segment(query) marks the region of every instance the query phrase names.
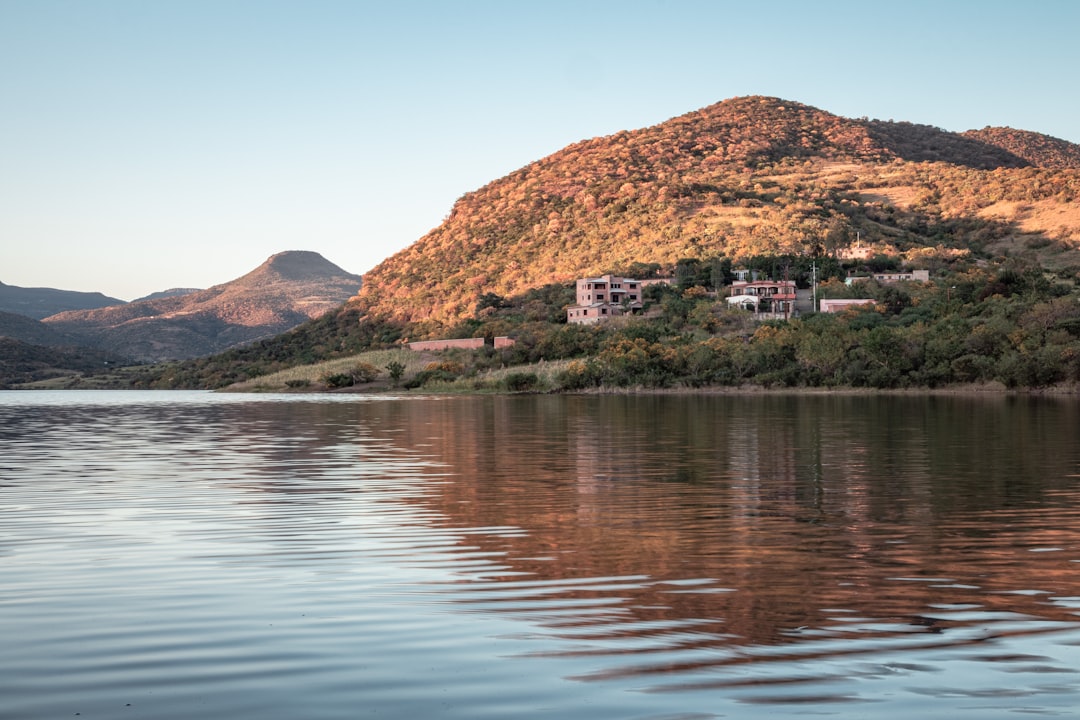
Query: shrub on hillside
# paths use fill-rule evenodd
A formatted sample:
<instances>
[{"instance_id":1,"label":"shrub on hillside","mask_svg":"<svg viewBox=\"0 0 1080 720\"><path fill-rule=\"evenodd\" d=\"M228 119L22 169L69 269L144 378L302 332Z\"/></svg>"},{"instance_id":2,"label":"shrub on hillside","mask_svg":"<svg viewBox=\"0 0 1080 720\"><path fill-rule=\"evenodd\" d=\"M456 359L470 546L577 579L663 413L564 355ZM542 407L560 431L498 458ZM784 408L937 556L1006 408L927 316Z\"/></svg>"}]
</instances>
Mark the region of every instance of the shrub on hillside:
<instances>
[{"instance_id":1,"label":"shrub on hillside","mask_svg":"<svg viewBox=\"0 0 1080 720\"><path fill-rule=\"evenodd\" d=\"M506 376L503 381L504 387L511 392L528 392L537 390L540 385L540 380L536 373L528 372L514 372Z\"/></svg>"},{"instance_id":2,"label":"shrub on hillside","mask_svg":"<svg viewBox=\"0 0 1080 720\"><path fill-rule=\"evenodd\" d=\"M385 366L390 376L392 385L396 386L403 376L406 366L399 361L393 360Z\"/></svg>"},{"instance_id":3,"label":"shrub on hillside","mask_svg":"<svg viewBox=\"0 0 1080 720\"><path fill-rule=\"evenodd\" d=\"M587 360L576 360L567 364L565 368L556 374L555 381L558 388L562 390L579 390L600 385L602 381L602 374L595 360L589 359Z\"/></svg>"},{"instance_id":4,"label":"shrub on hillside","mask_svg":"<svg viewBox=\"0 0 1080 720\"><path fill-rule=\"evenodd\" d=\"M349 387L355 384L351 375L347 373L324 373L319 380L329 388L338 388Z\"/></svg>"},{"instance_id":5,"label":"shrub on hillside","mask_svg":"<svg viewBox=\"0 0 1080 720\"><path fill-rule=\"evenodd\" d=\"M349 373L355 384L363 384L372 382L380 375L380 369L370 363L362 362L352 368Z\"/></svg>"},{"instance_id":6,"label":"shrub on hillside","mask_svg":"<svg viewBox=\"0 0 1080 720\"><path fill-rule=\"evenodd\" d=\"M465 369L461 362L450 360L429 363L426 367L403 384L406 389L416 389L435 382L451 382L459 378Z\"/></svg>"}]
</instances>

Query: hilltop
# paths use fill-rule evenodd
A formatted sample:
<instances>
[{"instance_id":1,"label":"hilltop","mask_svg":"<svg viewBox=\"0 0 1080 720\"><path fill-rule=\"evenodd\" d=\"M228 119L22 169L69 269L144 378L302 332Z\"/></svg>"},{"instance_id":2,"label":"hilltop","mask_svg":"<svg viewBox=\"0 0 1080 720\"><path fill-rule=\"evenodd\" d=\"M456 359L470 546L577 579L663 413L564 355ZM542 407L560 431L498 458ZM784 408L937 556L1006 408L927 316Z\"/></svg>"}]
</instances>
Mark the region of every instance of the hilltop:
<instances>
[{"instance_id":1,"label":"hilltop","mask_svg":"<svg viewBox=\"0 0 1080 720\"><path fill-rule=\"evenodd\" d=\"M344 271L315 252L292 251L275 254L254 270L238 279L204 290L168 295L105 308L57 313L44 319L47 326L77 339L84 344L141 361L175 360L207 355L278 334L339 307L361 288L361 277Z\"/></svg>"},{"instance_id":2,"label":"hilltop","mask_svg":"<svg viewBox=\"0 0 1080 720\"><path fill-rule=\"evenodd\" d=\"M1072 204L1080 192L1080 147L1045 135L1002 128L956 133L913 123L845 118L799 103L768 97L742 97L725 101L647 128L581 141L460 197L443 224L366 274L364 289L351 305L361 314L410 325L421 335L436 336L476 313L482 295L514 296L544 285L653 262L670 267L679 259L722 255L738 260L765 254L821 255L860 239L871 247L928 265L965 253L989 259L1021 256L1050 269L1080 268L1080 215Z\"/></svg>"}]
</instances>

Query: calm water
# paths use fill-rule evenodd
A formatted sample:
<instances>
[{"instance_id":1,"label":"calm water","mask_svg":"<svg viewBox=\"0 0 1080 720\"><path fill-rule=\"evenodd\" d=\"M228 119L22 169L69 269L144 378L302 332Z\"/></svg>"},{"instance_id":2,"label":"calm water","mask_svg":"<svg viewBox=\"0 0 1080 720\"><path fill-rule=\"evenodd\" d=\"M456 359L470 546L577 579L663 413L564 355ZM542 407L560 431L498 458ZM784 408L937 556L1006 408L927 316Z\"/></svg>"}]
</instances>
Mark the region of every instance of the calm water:
<instances>
[{"instance_id":1,"label":"calm water","mask_svg":"<svg viewBox=\"0 0 1080 720\"><path fill-rule=\"evenodd\" d=\"M201 393L0 392L0 718L508 718L971 718L1075 716L1080 702L1080 401L1044 398L664 397L395 398L212 395Z\"/></svg>"}]
</instances>

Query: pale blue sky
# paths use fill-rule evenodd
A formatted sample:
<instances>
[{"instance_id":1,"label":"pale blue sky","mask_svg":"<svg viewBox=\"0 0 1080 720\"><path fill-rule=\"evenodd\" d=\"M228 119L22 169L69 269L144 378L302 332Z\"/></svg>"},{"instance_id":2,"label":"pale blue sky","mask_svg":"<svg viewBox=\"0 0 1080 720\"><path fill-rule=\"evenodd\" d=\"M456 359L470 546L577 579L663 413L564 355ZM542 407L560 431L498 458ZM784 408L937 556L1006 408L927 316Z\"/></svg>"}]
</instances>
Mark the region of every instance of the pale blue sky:
<instances>
[{"instance_id":1,"label":"pale blue sky","mask_svg":"<svg viewBox=\"0 0 1080 720\"><path fill-rule=\"evenodd\" d=\"M302 0L0 0L0 282L100 292L125 299L172 287L206 287L238 277L282 249L314 250L355 274L365 272L440 223L460 195L581 139L644 127L733 96L761 94L802 102L843 116L906 120L957 131L1003 124L1080 142L1080 1L788 2L550 0L544 3Z\"/></svg>"}]
</instances>

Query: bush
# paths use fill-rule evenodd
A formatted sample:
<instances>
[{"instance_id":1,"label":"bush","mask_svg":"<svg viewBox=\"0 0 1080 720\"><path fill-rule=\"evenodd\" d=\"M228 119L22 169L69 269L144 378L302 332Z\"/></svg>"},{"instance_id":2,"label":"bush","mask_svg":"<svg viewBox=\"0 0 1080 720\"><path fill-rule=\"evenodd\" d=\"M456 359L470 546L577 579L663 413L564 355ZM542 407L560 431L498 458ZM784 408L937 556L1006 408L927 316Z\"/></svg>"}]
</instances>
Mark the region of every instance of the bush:
<instances>
[{"instance_id":1,"label":"bush","mask_svg":"<svg viewBox=\"0 0 1080 720\"><path fill-rule=\"evenodd\" d=\"M444 361L428 363L425 367L425 371L435 373L439 373L456 377L464 372L464 364L455 360L442 360Z\"/></svg>"},{"instance_id":2,"label":"bush","mask_svg":"<svg viewBox=\"0 0 1080 720\"><path fill-rule=\"evenodd\" d=\"M624 338L614 338L606 344L596 358L601 374L601 379L604 384L625 387L640 385L647 387L662 387L670 384L675 378L676 351L666 344L650 343L642 339L629 340Z\"/></svg>"},{"instance_id":3,"label":"bush","mask_svg":"<svg viewBox=\"0 0 1080 720\"><path fill-rule=\"evenodd\" d=\"M369 363L361 362L352 368L349 372L354 384L363 384L372 382L379 376L380 370L375 366Z\"/></svg>"},{"instance_id":4,"label":"bush","mask_svg":"<svg viewBox=\"0 0 1080 720\"><path fill-rule=\"evenodd\" d=\"M515 372L508 375L504 378L503 383L506 389L511 392L527 392L536 390L540 384L540 379L535 373L529 372Z\"/></svg>"},{"instance_id":5,"label":"bush","mask_svg":"<svg viewBox=\"0 0 1080 720\"><path fill-rule=\"evenodd\" d=\"M414 389L422 387L428 383L439 382L452 382L459 378L459 373L445 367L448 366L456 366L458 371L463 369L460 363L430 363L425 369L415 374L415 375L403 384L406 389Z\"/></svg>"},{"instance_id":6,"label":"bush","mask_svg":"<svg viewBox=\"0 0 1080 720\"><path fill-rule=\"evenodd\" d=\"M351 374L345 373L326 373L320 378L321 382L329 388L339 388L352 386L355 382Z\"/></svg>"},{"instance_id":7,"label":"bush","mask_svg":"<svg viewBox=\"0 0 1080 720\"><path fill-rule=\"evenodd\" d=\"M361 362L345 372L328 372L320 377L320 381L330 388L338 388L349 387L359 384L370 383L379 376L381 370L369 363Z\"/></svg>"},{"instance_id":8,"label":"bush","mask_svg":"<svg viewBox=\"0 0 1080 720\"><path fill-rule=\"evenodd\" d=\"M395 360L387 364L386 368L390 376L392 384L396 386L402 377L406 367L404 364L399 361Z\"/></svg>"},{"instance_id":9,"label":"bush","mask_svg":"<svg viewBox=\"0 0 1080 720\"><path fill-rule=\"evenodd\" d=\"M577 390L600 385L601 379L600 371L595 360L590 359L584 361L578 360L570 363L556 375L555 382L560 389L567 390Z\"/></svg>"}]
</instances>

